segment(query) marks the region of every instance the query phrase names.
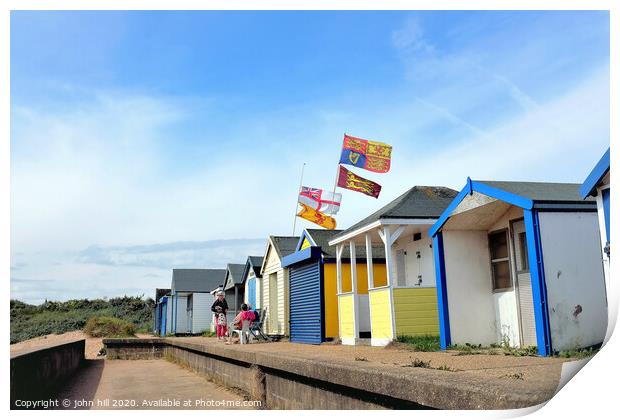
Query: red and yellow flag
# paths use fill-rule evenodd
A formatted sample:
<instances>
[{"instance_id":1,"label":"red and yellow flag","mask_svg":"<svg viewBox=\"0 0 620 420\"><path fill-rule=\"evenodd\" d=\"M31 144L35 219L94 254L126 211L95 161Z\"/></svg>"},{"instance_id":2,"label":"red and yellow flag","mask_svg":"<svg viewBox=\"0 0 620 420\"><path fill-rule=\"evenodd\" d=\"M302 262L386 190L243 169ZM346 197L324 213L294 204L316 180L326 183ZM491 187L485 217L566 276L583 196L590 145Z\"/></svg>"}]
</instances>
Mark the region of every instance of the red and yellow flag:
<instances>
[{"instance_id":1,"label":"red and yellow flag","mask_svg":"<svg viewBox=\"0 0 620 420\"><path fill-rule=\"evenodd\" d=\"M378 198L381 190L381 185L359 176L340 165L338 180L337 184L339 187L359 192L373 197Z\"/></svg>"},{"instance_id":2,"label":"red and yellow flag","mask_svg":"<svg viewBox=\"0 0 620 420\"><path fill-rule=\"evenodd\" d=\"M334 230L336 227L336 221L335 219L320 212L304 204L298 203L303 207L298 214L297 212L297 216L330 230Z\"/></svg>"},{"instance_id":3,"label":"red and yellow flag","mask_svg":"<svg viewBox=\"0 0 620 420\"><path fill-rule=\"evenodd\" d=\"M378 173L384 173L389 171L391 162L391 158L392 146L384 143L368 140L358 138L345 134L341 154L340 163L354 166Z\"/></svg>"}]
</instances>

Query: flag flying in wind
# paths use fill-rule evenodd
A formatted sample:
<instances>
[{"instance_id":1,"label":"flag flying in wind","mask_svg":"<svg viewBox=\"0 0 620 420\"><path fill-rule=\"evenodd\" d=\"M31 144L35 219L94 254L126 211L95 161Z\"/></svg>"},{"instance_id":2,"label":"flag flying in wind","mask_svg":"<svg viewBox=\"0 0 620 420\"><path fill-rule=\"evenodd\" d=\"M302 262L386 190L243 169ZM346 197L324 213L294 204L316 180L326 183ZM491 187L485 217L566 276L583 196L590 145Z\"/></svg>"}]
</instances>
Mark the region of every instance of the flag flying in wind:
<instances>
[{"instance_id":1,"label":"flag flying in wind","mask_svg":"<svg viewBox=\"0 0 620 420\"><path fill-rule=\"evenodd\" d=\"M354 166L378 173L385 173L389 171L390 167L392 146L387 144L353 137L346 134L344 136L343 146L341 154L340 163Z\"/></svg>"},{"instance_id":2,"label":"flag flying in wind","mask_svg":"<svg viewBox=\"0 0 620 420\"><path fill-rule=\"evenodd\" d=\"M317 188L302 186L298 199L299 203L304 204L322 213L333 215L339 211L340 205L342 198L342 194L338 193L334 193Z\"/></svg>"},{"instance_id":3,"label":"flag flying in wind","mask_svg":"<svg viewBox=\"0 0 620 420\"><path fill-rule=\"evenodd\" d=\"M373 197L378 198L381 190L381 185L359 176L340 165L339 168L339 174L337 184L339 187L359 192Z\"/></svg>"},{"instance_id":4,"label":"flag flying in wind","mask_svg":"<svg viewBox=\"0 0 620 420\"><path fill-rule=\"evenodd\" d=\"M303 207L297 214L297 216L323 227L329 230L334 230L336 227L336 221L335 219L320 212L302 203L298 203Z\"/></svg>"}]
</instances>

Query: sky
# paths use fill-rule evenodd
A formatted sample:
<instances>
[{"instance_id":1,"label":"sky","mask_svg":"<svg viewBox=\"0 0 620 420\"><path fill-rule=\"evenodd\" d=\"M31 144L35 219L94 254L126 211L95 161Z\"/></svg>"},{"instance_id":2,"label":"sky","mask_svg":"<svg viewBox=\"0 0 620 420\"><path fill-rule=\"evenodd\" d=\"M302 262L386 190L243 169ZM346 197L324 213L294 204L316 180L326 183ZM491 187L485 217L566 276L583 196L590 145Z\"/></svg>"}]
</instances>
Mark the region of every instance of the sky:
<instances>
[{"instance_id":1,"label":"sky","mask_svg":"<svg viewBox=\"0 0 620 420\"><path fill-rule=\"evenodd\" d=\"M392 170L385 174L356 172L383 185L378 199L343 189L343 204L337 218L338 228L347 228L415 185L439 185L461 190L468 176L479 179L581 183L609 145L609 14L600 11L460 12L214 12L12 11L11 26L11 298L30 302L129 295L153 296L155 287L169 287L172 268L224 268L227 262L244 263L248 255L263 255L268 235L291 235L301 168L305 162L304 185L332 190L344 133L393 145ZM311 224L298 219L296 234Z\"/></svg>"}]
</instances>

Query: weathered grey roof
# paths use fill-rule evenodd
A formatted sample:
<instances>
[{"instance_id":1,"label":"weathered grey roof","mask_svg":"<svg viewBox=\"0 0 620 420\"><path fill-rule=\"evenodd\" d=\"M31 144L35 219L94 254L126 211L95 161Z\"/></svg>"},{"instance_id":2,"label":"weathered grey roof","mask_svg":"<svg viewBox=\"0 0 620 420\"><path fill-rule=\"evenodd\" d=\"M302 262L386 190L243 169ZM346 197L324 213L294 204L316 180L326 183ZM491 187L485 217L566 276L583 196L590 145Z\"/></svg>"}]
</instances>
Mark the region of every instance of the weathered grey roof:
<instances>
[{"instance_id":1,"label":"weathered grey roof","mask_svg":"<svg viewBox=\"0 0 620 420\"><path fill-rule=\"evenodd\" d=\"M236 264L228 263L227 266L226 283L223 289L227 290L239 284L243 284L243 275L245 264Z\"/></svg>"},{"instance_id":2,"label":"weathered grey roof","mask_svg":"<svg viewBox=\"0 0 620 420\"><path fill-rule=\"evenodd\" d=\"M584 202L579 192L580 184L572 183L527 182L503 181L475 181L477 182L509 192L522 197L530 199L537 202Z\"/></svg>"},{"instance_id":3,"label":"weathered grey roof","mask_svg":"<svg viewBox=\"0 0 620 420\"><path fill-rule=\"evenodd\" d=\"M248 262L251 266L255 274L255 275L260 276L260 271L263 261L263 257L261 256L249 256L248 258Z\"/></svg>"},{"instance_id":4,"label":"weathered grey roof","mask_svg":"<svg viewBox=\"0 0 620 420\"><path fill-rule=\"evenodd\" d=\"M458 192L447 187L435 186L414 186L403 194L369 216L345 230L338 236L343 236L362 227L384 218L405 218L409 219L418 218L422 219L435 218L439 217L456 196Z\"/></svg>"},{"instance_id":5,"label":"weathered grey roof","mask_svg":"<svg viewBox=\"0 0 620 420\"><path fill-rule=\"evenodd\" d=\"M336 258L336 246L329 246L328 242L343 232L342 230L307 229L306 230L317 246L321 247L321 250L325 258ZM372 248L373 260L378 259L384 259L385 257L384 246L373 246ZM356 249L356 258L361 259L366 259L366 251L364 246L358 246ZM351 257L346 249L342 258L347 258Z\"/></svg>"},{"instance_id":6,"label":"weathered grey roof","mask_svg":"<svg viewBox=\"0 0 620 420\"><path fill-rule=\"evenodd\" d=\"M155 302L159 302L159 299L164 296L168 295L171 293L171 289L161 288L156 288L155 298Z\"/></svg>"},{"instance_id":7,"label":"weathered grey roof","mask_svg":"<svg viewBox=\"0 0 620 420\"><path fill-rule=\"evenodd\" d=\"M176 291L191 292L209 292L221 285L223 285L226 277L226 270L222 269L173 269L172 278L172 283L171 288Z\"/></svg>"},{"instance_id":8,"label":"weathered grey roof","mask_svg":"<svg viewBox=\"0 0 620 420\"><path fill-rule=\"evenodd\" d=\"M284 256L294 253L299 240L299 236L270 236L272 242L277 254L280 259Z\"/></svg>"},{"instance_id":9,"label":"weathered grey roof","mask_svg":"<svg viewBox=\"0 0 620 420\"><path fill-rule=\"evenodd\" d=\"M257 278L260 278L261 269L263 261L263 256L249 256L244 267L242 278L244 282L247 279L250 268L253 270L254 274Z\"/></svg>"}]
</instances>

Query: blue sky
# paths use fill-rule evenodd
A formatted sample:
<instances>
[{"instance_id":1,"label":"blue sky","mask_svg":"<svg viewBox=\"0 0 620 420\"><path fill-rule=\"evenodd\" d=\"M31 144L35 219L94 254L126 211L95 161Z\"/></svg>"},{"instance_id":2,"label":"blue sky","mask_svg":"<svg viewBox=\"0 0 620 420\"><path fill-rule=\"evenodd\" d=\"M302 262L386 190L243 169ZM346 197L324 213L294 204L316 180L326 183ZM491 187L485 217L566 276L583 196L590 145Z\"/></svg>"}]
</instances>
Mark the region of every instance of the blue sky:
<instances>
[{"instance_id":1,"label":"blue sky","mask_svg":"<svg viewBox=\"0 0 620 420\"><path fill-rule=\"evenodd\" d=\"M344 229L414 185L444 185L460 190L466 178L581 182L609 144L609 21L607 12L38 12L11 13L11 163L12 227L11 296L29 301L142 293L152 296L154 288L169 285L171 267L222 267L228 262L243 262L248 254L262 254L267 234L291 234L300 167L307 162L305 184L330 189L333 184L343 131L394 145L392 171L368 177L384 185L379 201L345 190L338 225Z\"/></svg>"}]
</instances>

